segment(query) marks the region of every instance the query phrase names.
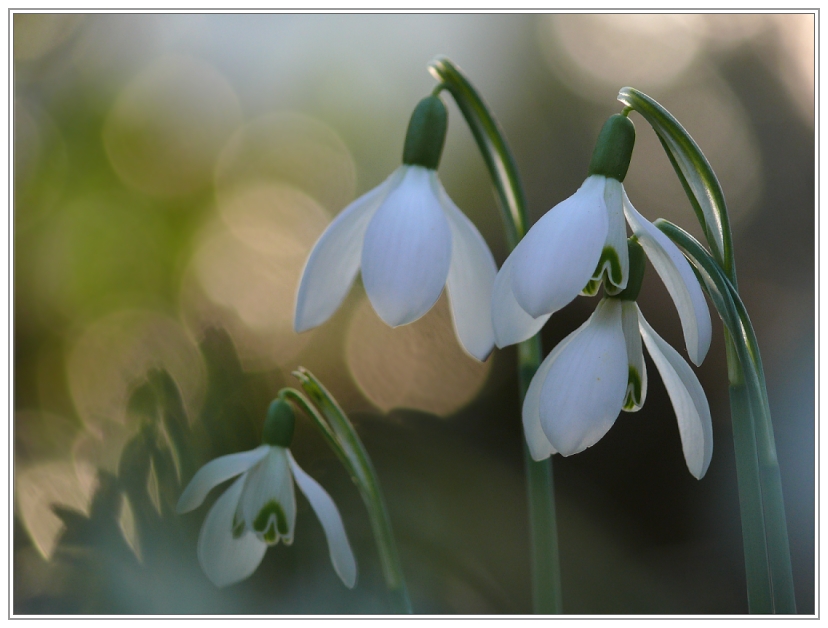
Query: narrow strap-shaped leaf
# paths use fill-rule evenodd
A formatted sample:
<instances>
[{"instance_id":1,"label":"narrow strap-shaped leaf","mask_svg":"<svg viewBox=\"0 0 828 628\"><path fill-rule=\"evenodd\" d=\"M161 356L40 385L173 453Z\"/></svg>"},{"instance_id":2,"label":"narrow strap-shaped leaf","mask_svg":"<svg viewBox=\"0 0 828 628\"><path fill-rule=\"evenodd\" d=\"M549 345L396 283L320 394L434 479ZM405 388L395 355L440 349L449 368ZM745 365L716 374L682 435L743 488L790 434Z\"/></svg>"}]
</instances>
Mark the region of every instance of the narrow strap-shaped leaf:
<instances>
[{"instance_id":1,"label":"narrow strap-shaped leaf","mask_svg":"<svg viewBox=\"0 0 828 628\"><path fill-rule=\"evenodd\" d=\"M731 405L746 559L750 611L754 613L796 613L789 545L781 482L764 375L758 344L746 309L735 288L709 253L690 235L671 223L661 220L656 225L681 248L698 273L722 318L727 330L729 372L740 375L731 379Z\"/></svg>"},{"instance_id":2,"label":"narrow strap-shaped leaf","mask_svg":"<svg viewBox=\"0 0 828 628\"><path fill-rule=\"evenodd\" d=\"M298 379L303 390L319 410L313 409L313 417L328 441L334 443L333 448L345 464L358 488L369 515L386 583L399 612L409 614L413 612L389 516L376 473L370 458L353 425L335 400L316 377L306 369L301 367L292 374ZM303 396L294 390L293 398Z\"/></svg>"},{"instance_id":3,"label":"narrow strap-shaped leaf","mask_svg":"<svg viewBox=\"0 0 828 628\"><path fill-rule=\"evenodd\" d=\"M639 113L647 120L657 134L701 223L713 255L733 284L737 284L729 219L723 192L716 176L707 159L691 136L669 111L651 97L631 87L623 87L618 94L618 100Z\"/></svg>"}]
</instances>

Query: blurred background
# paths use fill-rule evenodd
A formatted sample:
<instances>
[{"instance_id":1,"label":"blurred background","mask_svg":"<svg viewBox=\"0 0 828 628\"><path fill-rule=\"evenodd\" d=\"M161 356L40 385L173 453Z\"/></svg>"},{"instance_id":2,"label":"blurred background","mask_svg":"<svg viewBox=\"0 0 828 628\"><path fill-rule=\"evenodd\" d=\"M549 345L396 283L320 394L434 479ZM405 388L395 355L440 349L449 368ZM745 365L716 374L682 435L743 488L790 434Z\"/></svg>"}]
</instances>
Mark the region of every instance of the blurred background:
<instances>
[{"instance_id":1,"label":"blurred background","mask_svg":"<svg viewBox=\"0 0 828 628\"><path fill-rule=\"evenodd\" d=\"M295 294L304 260L326 225L351 200L383 181L400 163L406 125L413 106L435 86L426 63L445 53L466 72L496 114L515 152L534 221L582 184L598 132L607 116L622 110L616 92L629 84L656 98L678 118L702 147L723 185L731 215L740 287L762 347L785 496L799 613L814 613L814 215L814 17L808 14L660 15L61 15L13 14L14 58L14 613L385 613L389 608L365 509L348 477L306 417L299 419L293 449L298 462L330 492L339 506L360 566L357 588L348 592L330 566L321 525L300 497L294 545L271 547L252 578L223 590L213 587L198 567L195 542L210 503L179 517L172 509L195 469L216 456L256 447L268 403L300 364L316 373L352 417L376 466L388 503L416 613L531 613L528 531L514 349L497 350L483 365L468 357L456 342L445 297L419 322L392 331L371 310L359 280L338 312L323 326L297 336L291 329ZM562 560L564 609L568 613L747 613L744 569L721 323L714 315L714 344L698 375L709 397L714 425L714 454L707 476L698 482L686 470L672 406L649 358L650 388L643 410L621 416L606 437L584 453L554 460ZM480 229L499 263L507 256L499 216L482 159L454 103L446 96L451 124L439 174L448 192ZM653 132L638 114L632 114L639 135L625 186L633 203L648 218L666 217L701 237L693 212ZM677 312L651 270L638 302L653 327L684 354ZM580 298L549 321L542 334L546 351L589 316L596 300Z\"/></svg>"}]
</instances>

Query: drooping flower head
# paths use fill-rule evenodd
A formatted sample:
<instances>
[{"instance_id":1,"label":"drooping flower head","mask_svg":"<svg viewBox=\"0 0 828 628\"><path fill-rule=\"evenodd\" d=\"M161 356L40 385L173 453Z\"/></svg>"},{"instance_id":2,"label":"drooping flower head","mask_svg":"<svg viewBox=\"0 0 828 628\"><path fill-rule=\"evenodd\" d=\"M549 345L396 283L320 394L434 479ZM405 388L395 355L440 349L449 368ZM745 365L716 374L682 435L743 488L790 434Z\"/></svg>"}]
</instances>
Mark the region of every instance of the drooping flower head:
<instances>
[{"instance_id":1,"label":"drooping flower head","mask_svg":"<svg viewBox=\"0 0 828 628\"><path fill-rule=\"evenodd\" d=\"M647 389L647 376L642 348L642 339L662 378L676 414L685 458L691 474L700 479L706 472L712 453L712 427L709 407L703 390L693 371L680 355L653 330L644 318L636 303L644 272L644 252L635 237L630 239L629 252L630 269L627 287L615 295L605 294L590 319L558 344L541 365L533 378L524 400L523 413L524 431L532 457L541 460L556 452L566 456L577 453L595 444L611 428L621 411L634 412L643 406ZM699 285L694 279L685 287L693 296L703 298Z\"/></svg>"},{"instance_id":2,"label":"drooping flower head","mask_svg":"<svg viewBox=\"0 0 828 628\"><path fill-rule=\"evenodd\" d=\"M493 284L497 269L489 248L476 228L446 194L436 174L445 139L447 119L446 107L436 95L420 100L410 119L403 155L403 163L387 180L346 207L327 228L315 245L304 268L297 295L294 328L299 332L318 326L327 320L341 304L360 270L367 295L377 314L391 327L412 323L430 310L446 287L456 331L464 350L479 360L485 360L494 348L494 333L489 312Z\"/></svg>"},{"instance_id":3,"label":"drooping flower head","mask_svg":"<svg viewBox=\"0 0 828 628\"><path fill-rule=\"evenodd\" d=\"M595 147L586 180L576 193L554 207L537 221L507 259L496 277L492 302L492 316L497 346L502 347L520 342L536 334L552 314L569 303L579 294L595 295L603 282L607 295L617 294L627 286L629 271L625 217L678 307L691 359L697 364L701 363L709 347L711 332L707 307L701 291L688 293L687 282L696 282L688 264L676 246L630 204L622 183L628 170L635 139L634 124L625 116L616 113L604 124ZM692 319L708 323L692 324Z\"/></svg>"},{"instance_id":4,"label":"drooping flower head","mask_svg":"<svg viewBox=\"0 0 828 628\"><path fill-rule=\"evenodd\" d=\"M185 513L198 507L214 487L231 478L239 476L216 501L208 513L199 535L197 553L200 565L211 582L220 587L239 582L252 574L260 563L268 547L281 541L288 545L292 544L296 517L296 502L293 484L294 480L308 500L324 529L334 569L346 586L352 589L356 582L357 568L337 507L325 490L299 467L289 449L295 422L293 410L287 402L277 398L270 406L263 430L263 445L253 450L220 457L204 465L195 475L182 494L177 505L177 513Z\"/></svg>"}]
</instances>

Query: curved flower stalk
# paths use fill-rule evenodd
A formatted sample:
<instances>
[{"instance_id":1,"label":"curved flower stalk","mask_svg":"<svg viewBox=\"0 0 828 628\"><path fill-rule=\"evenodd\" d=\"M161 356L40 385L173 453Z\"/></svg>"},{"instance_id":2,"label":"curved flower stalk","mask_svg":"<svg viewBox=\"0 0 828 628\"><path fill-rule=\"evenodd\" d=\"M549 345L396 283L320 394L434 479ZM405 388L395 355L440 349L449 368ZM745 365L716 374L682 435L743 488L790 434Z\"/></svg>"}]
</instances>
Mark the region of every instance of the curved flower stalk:
<instances>
[{"instance_id":1,"label":"curved flower stalk","mask_svg":"<svg viewBox=\"0 0 828 628\"><path fill-rule=\"evenodd\" d=\"M596 444L613 425L621 410L633 413L642 407L646 397L647 377L642 347L642 339L662 378L676 413L686 463L692 475L699 480L706 473L712 454L712 426L709 407L703 390L691 368L677 352L657 334L647 322L635 302L643 278L644 258L642 249L631 238L629 252L632 267L628 288L616 296L607 295L599 303L590 319L561 342L542 363L531 383L523 405L524 429L532 456L539 461L557 452L567 457ZM688 292L702 292L697 282L687 286Z\"/></svg>"},{"instance_id":2,"label":"curved flower stalk","mask_svg":"<svg viewBox=\"0 0 828 628\"><path fill-rule=\"evenodd\" d=\"M289 449L294 427L294 412L287 402L277 398L270 406L264 428L263 444L254 450L220 457L208 463L199 470L181 495L177 507L178 514L188 512L201 505L209 492L224 481L239 476L211 508L201 529L197 549L199 563L210 581L219 587L236 583L250 576L259 565L268 547L281 541L290 546L293 540L296 516L294 481L305 495L323 527L334 569L346 586L352 589L356 582L357 566L337 507L327 492L296 463Z\"/></svg>"},{"instance_id":3,"label":"curved flower stalk","mask_svg":"<svg viewBox=\"0 0 828 628\"><path fill-rule=\"evenodd\" d=\"M634 126L624 115L616 114L605 123L595 148L587 179L575 194L552 208L533 226L507 259L496 277L492 303L492 316L497 346L501 347L520 342L538 332L553 313L572 301L579 294L595 294L603 281L607 295L617 294L627 286L629 271L625 221L630 225L668 290L678 309L690 358L697 365L701 364L710 346L712 330L707 306L690 267L677 247L634 208L626 194L622 183L628 167L634 142Z\"/></svg>"},{"instance_id":4,"label":"curved flower stalk","mask_svg":"<svg viewBox=\"0 0 828 628\"><path fill-rule=\"evenodd\" d=\"M490 250L474 225L453 202L442 187L436 172L445 138L447 114L444 104L436 95L420 101L412 116L406 139L402 165L383 183L359 198L341 212L317 241L304 268L298 292L293 328L299 332L318 326L327 320L341 304L360 269L367 295L377 314L391 327L412 323L429 311L446 286L456 331L462 345L469 354L483 362L494 348L494 334L488 310L497 269Z\"/></svg>"}]
</instances>

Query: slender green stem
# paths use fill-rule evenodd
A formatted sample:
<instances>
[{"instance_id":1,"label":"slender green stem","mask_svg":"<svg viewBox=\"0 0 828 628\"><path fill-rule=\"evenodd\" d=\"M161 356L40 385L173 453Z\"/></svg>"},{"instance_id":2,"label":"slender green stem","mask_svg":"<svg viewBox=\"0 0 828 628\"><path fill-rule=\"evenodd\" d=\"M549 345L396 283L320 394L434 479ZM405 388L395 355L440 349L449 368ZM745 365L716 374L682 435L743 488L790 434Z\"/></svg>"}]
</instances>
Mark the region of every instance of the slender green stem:
<instances>
[{"instance_id":1,"label":"slender green stem","mask_svg":"<svg viewBox=\"0 0 828 628\"><path fill-rule=\"evenodd\" d=\"M413 612L389 516L377 476L369 456L350 421L335 400L319 381L308 371L301 367L294 374L304 391L321 412L313 408L309 412L350 473L359 490L368 512L378 551L386 584L392 596L396 612L409 614ZM305 400L301 403L306 410L312 405ZM292 398L303 397L294 391Z\"/></svg>"},{"instance_id":2,"label":"slender green stem","mask_svg":"<svg viewBox=\"0 0 828 628\"><path fill-rule=\"evenodd\" d=\"M746 309L736 289L714 259L693 237L669 222L661 220L655 224L684 250L725 323L733 427L747 574L749 610L753 613L796 613L789 543L779 469L763 369L757 341Z\"/></svg>"},{"instance_id":3,"label":"slender green stem","mask_svg":"<svg viewBox=\"0 0 828 628\"><path fill-rule=\"evenodd\" d=\"M529 229L525 197L514 159L499 125L478 93L456 65L446 58L442 57L430 62L429 70L440 83L438 88L449 91L457 104L471 131L490 174L499 203L509 251L513 249ZM551 458L541 461L533 461L524 441L524 456L527 478L532 556L533 610L538 614L554 614L562 612L561 585L552 465ZM541 362L541 340L537 335L518 345L518 376L521 405L532 377Z\"/></svg>"}]
</instances>

